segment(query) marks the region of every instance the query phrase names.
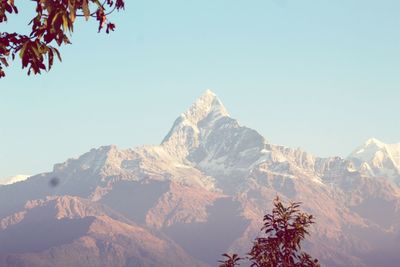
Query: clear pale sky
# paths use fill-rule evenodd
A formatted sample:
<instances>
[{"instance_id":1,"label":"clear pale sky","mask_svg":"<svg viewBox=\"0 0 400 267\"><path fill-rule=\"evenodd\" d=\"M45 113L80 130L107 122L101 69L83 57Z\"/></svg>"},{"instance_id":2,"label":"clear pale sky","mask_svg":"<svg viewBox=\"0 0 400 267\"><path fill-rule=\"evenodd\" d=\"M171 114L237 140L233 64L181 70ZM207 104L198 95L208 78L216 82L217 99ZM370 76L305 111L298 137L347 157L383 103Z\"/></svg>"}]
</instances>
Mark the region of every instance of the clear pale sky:
<instances>
[{"instance_id":1,"label":"clear pale sky","mask_svg":"<svg viewBox=\"0 0 400 267\"><path fill-rule=\"evenodd\" d=\"M0 81L0 177L49 171L55 163L78 156L94 147L111 144L124 148L145 144L158 144L168 131L176 117L187 108L207 87L217 93L233 117L237 118L242 124L258 130L272 143L302 148L318 156L340 155L344 157L371 136L388 143L400 143L400 1L377 0L253 0L249 1L229 0L159 0L135 1L127 0L126 11L112 17L117 24L117 31L109 35L96 33L96 25L84 22L76 27L71 46L62 49L63 63L56 63L52 71L41 76L28 77L17 62L8 70L8 77ZM0 30L23 30L31 13L21 6L21 16L14 18Z\"/></svg>"}]
</instances>

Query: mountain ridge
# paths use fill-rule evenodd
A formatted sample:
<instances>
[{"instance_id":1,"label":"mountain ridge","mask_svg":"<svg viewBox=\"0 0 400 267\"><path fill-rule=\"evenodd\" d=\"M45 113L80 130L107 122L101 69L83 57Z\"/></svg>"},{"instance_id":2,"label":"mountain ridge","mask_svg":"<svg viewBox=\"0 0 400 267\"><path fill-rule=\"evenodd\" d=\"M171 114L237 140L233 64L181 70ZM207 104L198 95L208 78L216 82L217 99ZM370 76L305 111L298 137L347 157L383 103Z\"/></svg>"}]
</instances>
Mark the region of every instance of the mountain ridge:
<instances>
[{"instance_id":1,"label":"mountain ridge","mask_svg":"<svg viewBox=\"0 0 400 267\"><path fill-rule=\"evenodd\" d=\"M3 185L8 185L23 181L24 181L30 177L30 175L19 174L21 175L10 176L12 177L1 178L0 181L0 186Z\"/></svg>"},{"instance_id":2,"label":"mountain ridge","mask_svg":"<svg viewBox=\"0 0 400 267\"><path fill-rule=\"evenodd\" d=\"M302 150L271 144L255 130L240 125L238 121L232 118L218 97L208 89L186 112L179 116L160 145L153 145L121 150L113 145L93 149L77 158L56 164L51 172L37 175L24 182L0 188L0 220L5 220L3 224L14 220L17 225L24 221L23 211L34 203L60 197L84 199L89 206L104 205L122 217L114 222L138 225L147 231L153 231L173 241L172 250L188 260L213 266L222 252L233 251L245 254L259 231L262 217L271 206L272 200L278 193L284 200L294 200L303 202L304 209L317 217L317 223L312 229L310 238L307 243L309 250L327 266L362 266L371 267L384 266L395 267L394 262L400 259L398 255L390 250L388 260L382 259L372 264L368 255L379 253L380 249L400 245L400 188L396 182L400 177L395 173L387 173L385 168L390 168L390 157L375 165L353 156L320 158ZM57 220L57 215L51 214L38 219ZM50 186L53 179L59 181L56 186ZM366 146L375 144L378 140L371 140ZM75 251L72 246L67 251Z\"/></svg>"}]
</instances>

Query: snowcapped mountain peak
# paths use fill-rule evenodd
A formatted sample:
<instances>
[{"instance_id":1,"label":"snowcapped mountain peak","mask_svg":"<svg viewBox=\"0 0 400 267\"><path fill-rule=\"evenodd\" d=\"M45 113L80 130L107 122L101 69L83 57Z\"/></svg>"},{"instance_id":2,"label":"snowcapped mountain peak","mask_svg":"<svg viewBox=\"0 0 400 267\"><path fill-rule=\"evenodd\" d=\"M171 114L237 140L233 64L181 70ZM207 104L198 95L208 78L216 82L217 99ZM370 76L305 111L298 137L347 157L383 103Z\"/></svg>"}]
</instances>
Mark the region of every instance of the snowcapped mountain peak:
<instances>
[{"instance_id":1,"label":"snowcapped mountain peak","mask_svg":"<svg viewBox=\"0 0 400 267\"><path fill-rule=\"evenodd\" d=\"M27 180L30 176L31 175L16 175L16 176L4 178L0 179L0 185L10 185L19 182Z\"/></svg>"},{"instance_id":2,"label":"snowcapped mountain peak","mask_svg":"<svg viewBox=\"0 0 400 267\"><path fill-rule=\"evenodd\" d=\"M381 148L385 147L386 144L383 142L375 138L371 138L367 140L364 145L366 146L370 146L373 145L378 147Z\"/></svg>"},{"instance_id":3,"label":"snowcapped mountain peak","mask_svg":"<svg viewBox=\"0 0 400 267\"><path fill-rule=\"evenodd\" d=\"M371 161L374 157L378 151L380 151L385 150L386 144L379 140L375 138L370 138L362 145L352 152L349 156L349 158L355 158L365 162Z\"/></svg>"},{"instance_id":4,"label":"snowcapped mountain peak","mask_svg":"<svg viewBox=\"0 0 400 267\"><path fill-rule=\"evenodd\" d=\"M384 154L395 158L396 159L400 153L400 144L387 144L375 138L370 138L361 146L356 149L355 151L350 154L349 158L356 158L363 161L367 162L372 160L372 159L378 155Z\"/></svg>"},{"instance_id":5,"label":"snowcapped mountain peak","mask_svg":"<svg viewBox=\"0 0 400 267\"><path fill-rule=\"evenodd\" d=\"M205 95L209 95L216 96L216 94L210 89L206 89L204 93L202 94Z\"/></svg>"},{"instance_id":6,"label":"snowcapped mountain peak","mask_svg":"<svg viewBox=\"0 0 400 267\"><path fill-rule=\"evenodd\" d=\"M216 122L223 118L229 118L229 114L217 95L210 90L206 90L191 106L187 111L181 114L175 122L172 128L162 142L164 148L171 154L176 156L181 159L186 157L191 150L198 147L203 137L213 130Z\"/></svg>"},{"instance_id":7,"label":"snowcapped mountain peak","mask_svg":"<svg viewBox=\"0 0 400 267\"><path fill-rule=\"evenodd\" d=\"M206 118L211 115L216 118L219 117L229 116L229 114L224 106L220 100L215 93L208 89L207 89L188 110L184 113L182 115L183 118L193 124L197 124Z\"/></svg>"},{"instance_id":8,"label":"snowcapped mountain peak","mask_svg":"<svg viewBox=\"0 0 400 267\"><path fill-rule=\"evenodd\" d=\"M384 176L397 183L400 183L400 144L387 144L375 138L370 138L361 146L357 148L354 152L349 155L348 159L355 162L355 164L359 166L361 171L366 169L365 166L368 165L369 169L371 169L375 176Z\"/></svg>"}]
</instances>

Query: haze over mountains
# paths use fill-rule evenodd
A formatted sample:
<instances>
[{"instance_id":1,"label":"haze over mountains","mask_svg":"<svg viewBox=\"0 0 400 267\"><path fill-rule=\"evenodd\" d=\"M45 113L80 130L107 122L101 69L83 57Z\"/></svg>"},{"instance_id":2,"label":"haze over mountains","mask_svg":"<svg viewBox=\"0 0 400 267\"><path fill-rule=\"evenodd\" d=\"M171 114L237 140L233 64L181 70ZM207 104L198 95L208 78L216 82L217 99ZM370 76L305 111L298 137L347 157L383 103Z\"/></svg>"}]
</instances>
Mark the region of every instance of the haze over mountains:
<instances>
[{"instance_id":1,"label":"haze over mountains","mask_svg":"<svg viewBox=\"0 0 400 267\"><path fill-rule=\"evenodd\" d=\"M38 174L25 181L0 187L0 266L122 266L216 266L221 253L234 251L245 255L253 239L259 232L263 215L270 210L273 198L278 194L284 198L303 202L303 208L315 216L317 222L306 245L308 251L326 266L383 266L394 267L400 264L400 144L389 145L374 139L369 140L344 159L339 157L319 158L304 151L271 144L255 130L242 126L230 116L223 104L213 92L207 90L186 112L180 115L160 145L121 150L114 146L106 146L94 149L79 157L54 165L53 172ZM49 182L55 179L59 180L56 185Z\"/></svg>"}]
</instances>

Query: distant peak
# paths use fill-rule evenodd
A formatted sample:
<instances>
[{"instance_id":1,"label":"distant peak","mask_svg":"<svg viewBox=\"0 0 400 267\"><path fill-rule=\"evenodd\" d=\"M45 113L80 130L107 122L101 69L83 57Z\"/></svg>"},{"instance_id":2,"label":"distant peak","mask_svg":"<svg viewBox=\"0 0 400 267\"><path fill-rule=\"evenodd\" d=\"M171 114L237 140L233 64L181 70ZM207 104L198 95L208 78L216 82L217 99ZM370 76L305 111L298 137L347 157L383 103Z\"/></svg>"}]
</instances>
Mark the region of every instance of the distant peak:
<instances>
[{"instance_id":1,"label":"distant peak","mask_svg":"<svg viewBox=\"0 0 400 267\"><path fill-rule=\"evenodd\" d=\"M211 130L216 122L225 117L229 117L229 114L220 100L215 93L208 89L194 102L186 112L182 113L178 119L175 122L172 128L162 142L164 144L171 143L174 150L178 145L187 146L198 144L198 133L202 130Z\"/></svg>"},{"instance_id":2,"label":"distant peak","mask_svg":"<svg viewBox=\"0 0 400 267\"><path fill-rule=\"evenodd\" d=\"M216 95L212 90L208 89L203 93L203 96L209 95L210 96L214 96L215 98Z\"/></svg>"},{"instance_id":3,"label":"distant peak","mask_svg":"<svg viewBox=\"0 0 400 267\"><path fill-rule=\"evenodd\" d=\"M16 176L4 178L0 179L0 185L8 185L27 180L30 176L31 175L16 175Z\"/></svg>"},{"instance_id":4,"label":"distant peak","mask_svg":"<svg viewBox=\"0 0 400 267\"><path fill-rule=\"evenodd\" d=\"M220 102L218 103L222 105L222 104L220 100L216 94L217 93L215 93L209 89L207 89L196 101L194 104L195 105L199 102L203 102L210 105L215 101Z\"/></svg>"},{"instance_id":5,"label":"distant peak","mask_svg":"<svg viewBox=\"0 0 400 267\"><path fill-rule=\"evenodd\" d=\"M385 145L385 143L375 138L371 138L369 139L365 142L365 146L374 145L378 146L379 147L384 147Z\"/></svg>"},{"instance_id":6,"label":"distant peak","mask_svg":"<svg viewBox=\"0 0 400 267\"><path fill-rule=\"evenodd\" d=\"M380 151L385 151L386 154L387 152L388 145L381 141L375 138L369 138L364 144L360 146L354 151L349 155L349 158L357 158L362 160L363 161L368 162L373 159L376 153Z\"/></svg>"},{"instance_id":7,"label":"distant peak","mask_svg":"<svg viewBox=\"0 0 400 267\"><path fill-rule=\"evenodd\" d=\"M220 117L229 116L229 114L221 101L214 92L208 89L195 101L195 102L183 115L184 119L188 120L195 124L202 120L211 114L216 117Z\"/></svg>"}]
</instances>

